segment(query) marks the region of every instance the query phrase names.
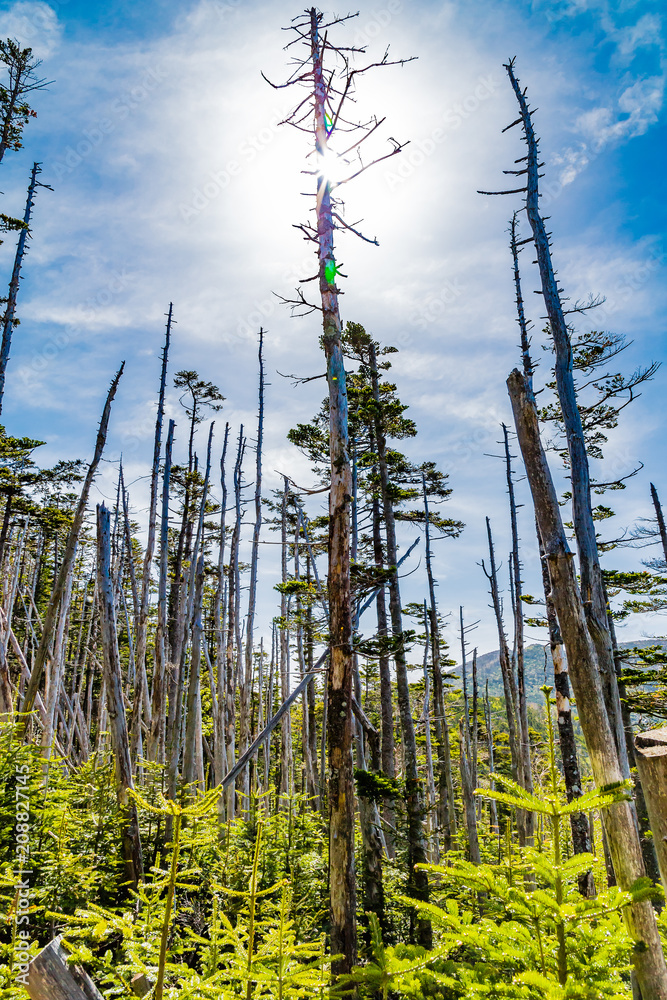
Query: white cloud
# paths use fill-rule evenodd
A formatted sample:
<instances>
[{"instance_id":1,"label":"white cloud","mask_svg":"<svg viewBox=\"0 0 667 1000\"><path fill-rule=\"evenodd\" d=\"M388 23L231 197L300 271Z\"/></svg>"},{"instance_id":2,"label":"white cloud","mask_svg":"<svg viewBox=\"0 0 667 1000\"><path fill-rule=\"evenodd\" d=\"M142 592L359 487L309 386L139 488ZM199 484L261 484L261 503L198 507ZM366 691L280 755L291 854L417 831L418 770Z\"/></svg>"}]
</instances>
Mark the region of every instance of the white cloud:
<instances>
[{"instance_id":1,"label":"white cloud","mask_svg":"<svg viewBox=\"0 0 667 1000\"><path fill-rule=\"evenodd\" d=\"M296 279L312 273L312 254L292 225L308 215L303 174L307 137L275 125L289 98L261 81L260 69L279 81L288 66L281 27L293 14L286 4L203 2L159 36L117 41L110 35L66 36L50 70L58 78L21 161L6 157L7 199L25 199L24 167L35 145L54 193L42 192L36 204L33 249L27 258L12 365L35 379L8 376L6 410L22 433L41 432L47 414L59 447L87 455L107 381L123 357L128 363L112 424L109 457L128 456L128 480L144 475L150 460L153 406L166 307L173 299L176 319L170 369L196 368L229 398L216 423L216 448L226 420L255 434L256 329L267 327L267 431L265 464L267 489L279 485L278 473L287 471L302 485L313 485L308 465L284 440L288 428L314 414L325 391L321 380L294 390L275 370L309 376L322 372L317 316L293 322L271 293L290 294ZM443 604L461 601L486 617L485 579L471 570L483 551L483 514L493 514L499 547L507 547L503 469L483 453L496 450L499 420L510 418L504 378L519 357L505 228L516 199L483 199L475 189L499 187L502 169L523 153L515 130L502 137L499 130L517 115L500 63L512 51L523 51L519 70L536 105L550 175L556 165L570 191L578 172L613 141L619 115L639 130L657 110L657 82L611 79L594 112L582 110L577 124L583 141L565 153L566 126L593 85L576 60L572 71L560 43L547 46L524 21L484 27L464 4L448 4L441 21L433 21L431 5L405 2L384 27L379 4L362 3L361 30L373 23L371 54L392 42L392 55L420 55L418 63L384 71L358 90L359 109L387 115L387 131L420 151L392 189L382 166L350 191L347 217L380 238L379 249L341 237L339 255L345 270L344 318L363 322L381 342L399 345L392 373L421 433L405 449L450 470L454 492L449 513L469 522L467 537L438 554ZM589 226L567 241L556 237L556 256L568 291L612 291L641 257ZM528 309L540 330L540 309L528 249L524 265ZM619 330L633 322L633 300L623 298L613 318ZM639 292L643 318L658 280L651 271ZM556 227L567 210L564 199L549 207ZM0 260L6 271L14 249L7 241ZM426 142L437 125L445 134L430 146ZM526 506L525 541L530 544L532 525ZM170 411L184 424L173 392ZM177 451L183 447L184 426L177 427ZM417 573L405 587L422 585Z\"/></svg>"},{"instance_id":2,"label":"white cloud","mask_svg":"<svg viewBox=\"0 0 667 1000\"><path fill-rule=\"evenodd\" d=\"M55 10L46 3L39 0L20 0L4 11L0 12L0 36L17 39L24 47L31 47L38 58L43 59L55 53L61 43L62 28Z\"/></svg>"}]
</instances>

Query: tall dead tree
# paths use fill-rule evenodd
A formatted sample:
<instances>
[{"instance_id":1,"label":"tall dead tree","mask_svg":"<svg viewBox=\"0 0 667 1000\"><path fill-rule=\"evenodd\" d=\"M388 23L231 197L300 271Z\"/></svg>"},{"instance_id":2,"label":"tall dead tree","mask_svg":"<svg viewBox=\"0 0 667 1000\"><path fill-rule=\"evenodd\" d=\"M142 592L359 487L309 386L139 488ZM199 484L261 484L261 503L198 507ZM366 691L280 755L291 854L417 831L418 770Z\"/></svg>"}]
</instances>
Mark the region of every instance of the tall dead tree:
<instances>
[{"instance_id":1,"label":"tall dead tree","mask_svg":"<svg viewBox=\"0 0 667 1000\"><path fill-rule=\"evenodd\" d=\"M169 547L169 501L173 443L175 422L170 419L165 450L161 511L159 580L158 585L158 617L155 641L155 664L152 681L152 704L151 723L147 751L150 760L164 762L165 721L164 717L166 705L166 675L168 648L167 592Z\"/></svg>"},{"instance_id":2,"label":"tall dead tree","mask_svg":"<svg viewBox=\"0 0 667 1000\"><path fill-rule=\"evenodd\" d=\"M20 231L15 256L6 305L2 321L2 341L0 347L0 414L2 409L7 364L9 360L13 330L17 321L15 317L19 286L21 269L26 248L26 242L30 232L30 222L36 188L41 186L53 191L50 186L38 181L37 177L41 170L41 165L35 161L32 169L23 221L23 227Z\"/></svg>"},{"instance_id":3,"label":"tall dead tree","mask_svg":"<svg viewBox=\"0 0 667 1000\"><path fill-rule=\"evenodd\" d=\"M240 754L244 753L250 741L250 707L249 703L252 681L254 641L254 625L256 601L259 549L262 515L261 489L262 485L262 460L265 377L264 373L263 346L264 331L260 327L258 352L259 372L259 391L254 500L255 510L255 517L252 540L248 605L246 621L244 673L242 688L242 695L244 710L241 717ZM244 772L244 795L249 795L248 773L247 768Z\"/></svg>"},{"instance_id":4,"label":"tall dead tree","mask_svg":"<svg viewBox=\"0 0 667 1000\"><path fill-rule=\"evenodd\" d=\"M449 727L446 712L441 661L441 651L437 604L435 594L435 582L432 565L432 555L428 495L425 475L422 471L422 487L425 515L426 565L429 594L430 638L431 650L436 741L438 752L439 826L443 833L445 850L450 849L452 840L456 833L456 815L452 774Z\"/></svg>"},{"instance_id":5,"label":"tall dead tree","mask_svg":"<svg viewBox=\"0 0 667 1000\"><path fill-rule=\"evenodd\" d=\"M281 620L279 634L281 699L284 703L290 692L290 646L289 623L289 598L287 590L288 578L288 535L287 528L289 492L288 477L284 477L281 504L281 569L280 614ZM293 789L293 771L291 715L286 713L281 724L280 786L279 791L286 809Z\"/></svg>"},{"instance_id":6,"label":"tall dead tree","mask_svg":"<svg viewBox=\"0 0 667 1000\"><path fill-rule=\"evenodd\" d=\"M107 716L114 756L118 802L124 817L122 837L126 871L126 879L136 890L138 882L143 876L143 863L136 803L130 794L133 783L129 741L122 686L122 671L117 638L114 588L111 569L110 513L103 504L97 506L97 580L100 611Z\"/></svg>"},{"instance_id":7,"label":"tall dead tree","mask_svg":"<svg viewBox=\"0 0 667 1000\"><path fill-rule=\"evenodd\" d=\"M393 492L390 484L385 427L382 411L375 343L371 340L369 346L369 356L373 398L375 405L375 432L386 543L386 553L389 572L389 603L396 677L397 698L402 731L406 789L405 793L408 824L408 893L423 901L428 901L429 895L428 879L423 869L414 867L427 862L424 826L424 794L418 771L415 729L412 714L400 592ZM416 921L416 936L418 943L427 948L432 947L432 930L430 921L420 914Z\"/></svg>"},{"instance_id":8,"label":"tall dead tree","mask_svg":"<svg viewBox=\"0 0 667 1000\"><path fill-rule=\"evenodd\" d=\"M651 495L654 506L663 553L667 565L667 529L665 525L665 521L661 505L657 491L653 483L650 484Z\"/></svg>"},{"instance_id":9,"label":"tall dead tree","mask_svg":"<svg viewBox=\"0 0 667 1000\"><path fill-rule=\"evenodd\" d=\"M567 543L556 492L540 438L537 408L532 388L528 379L516 369L510 375L507 382L518 437L532 495L536 517L549 571L552 595L566 650L581 725L589 752L595 783L601 788L622 782L624 775L619 760L615 738L606 709L596 649L592 641L572 555ZM667 969L653 909L650 901L634 902L627 910L627 927L635 943L632 952L634 970L643 996L665 1000L667 996ZM623 800L606 810L604 822L615 873L622 889L629 890L645 873L635 814L631 802Z\"/></svg>"},{"instance_id":10,"label":"tall dead tree","mask_svg":"<svg viewBox=\"0 0 667 1000\"><path fill-rule=\"evenodd\" d=\"M331 481L330 486L329 550L330 662L328 677L329 841L331 953L344 956L333 962L333 974L350 971L356 956L354 849L354 791L352 755L352 695L353 671L350 575L350 509L352 482L349 450L347 388L341 339L342 329L336 280L340 272L335 256L334 230L343 228L365 239L355 228L344 221L334 191L367 169L375 160L363 165L358 157L359 145L382 124L374 119L355 128L346 117L346 106L361 71L350 68L350 58L364 49L336 48L329 38L329 28L346 22L350 16L326 22L322 13L313 7L290 25L296 36L289 45L305 43L308 52L283 86L303 85L308 92L286 121L301 129L301 122L313 111L314 165L311 173L316 178L315 223L299 226L306 238L317 246L320 305L310 305L300 289L295 305L321 312L329 392ZM338 129L343 133L344 153L337 155L330 144ZM324 67L325 56L333 56L334 70ZM370 66L390 64L386 52L382 60ZM394 142L390 157L400 151L400 145ZM333 176L340 171L348 175L339 180Z\"/></svg>"},{"instance_id":11,"label":"tall dead tree","mask_svg":"<svg viewBox=\"0 0 667 1000\"><path fill-rule=\"evenodd\" d=\"M170 302L167 317L166 333L163 351L154 440L153 463L152 462L147 539L143 560L140 598L137 619L136 640L136 677L133 704L133 713L132 726L140 731L143 715L150 732L152 708L148 696L146 660L151 571L155 547L156 524L162 432L168 358L173 317L173 304Z\"/></svg>"},{"instance_id":12,"label":"tall dead tree","mask_svg":"<svg viewBox=\"0 0 667 1000\"><path fill-rule=\"evenodd\" d=\"M583 793L573 722L567 658L552 596L548 567L537 522L536 531L541 564L546 613L553 666L557 716L557 730L567 798L569 802ZM518 241L517 236L517 213L515 212L510 223L510 248L512 256L513 272L523 374L527 385L533 389L533 365L530 348L529 323L526 316L522 291L519 257L523 244L530 241ZM588 819L585 813L573 813L570 818L574 852L579 853L590 853L592 844ZM584 873L579 880L581 891L590 896L595 891L591 873Z\"/></svg>"},{"instance_id":13,"label":"tall dead tree","mask_svg":"<svg viewBox=\"0 0 667 1000\"><path fill-rule=\"evenodd\" d=\"M507 487L509 500L512 547L510 555L510 576L512 588L512 603L514 626L514 640L513 644L514 656L513 673L516 669L517 702L517 720L519 735L519 749L521 765L523 775L521 784L527 791L532 792L533 788L530 740L529 735L525 681L524 652L524 629L522 591L522 569L520 560L517 509L508 432L506 425L502 423ZM530 840L533 835L534 817L533 813L525 813L526 837Z\"/></svg>"},{"instance_id":14,"label":"tall dead tree","mask_svg":"<svg viewBox=\"0 0 667 1000\"><path fill-rule=\"evenodd\" d=\"M124 361L112 382L106 399L97 435L94 453L85 478L69 531L64 552L57 571L55 582L44 617L40 640L35 655L29 682L27 683L21 707L22 718L19 725L19 733L25 734L27 727L29 714L33 709L47 660L51 655L51 641L55 631L56 619L65 594L68 579L75 561L79 539L85 517L91 486L105 446L112 403L124 368Z\"/></svg>"},{"instance_id":15,"label":"tall dead tree","mask_svg":"<svg viewBox=\"0 0 667 1000\"><path fill-rule=\"evenodd\" d=\"M595 645L602 677L605 702L624 776L630 777L611 640L607 624L607 611L592 509L590 472L582 419L578 405L573 373L573 360L570 334L551 257L550 241L539 206L539 148L525 91L521 88L515 75L513 59L505 67L519 106L520 119L528 154L522 160L527 165L512 173L526 177L526 210L532 233L540 276L542 297L545 303L550 333L555 351L555 379L567 442L572 490L572 512L579 562L580 584L591 637Z\"/></svg>"},{"instance_id":16,"label":"tall dead tree","mask_svg":"<svg viewBox=\"0 0 667 1000\"><path fill-rule=\"evenodd\" d=\"M221 501L219 526L220 538L218 553L217 576L216 588L213 606L213 625L215 640L215 670L217 694L217 713L214 718L215 754L214 780L216 785L220 782L224 774L228 769L226 765L225 734L225 607L225 576L224 569L227 493L225 466L229 435L229 423L226 422L223 446L220 462ZM223 797L219 801L219 809L223 810Z\"/></svg>"}]
</instances>

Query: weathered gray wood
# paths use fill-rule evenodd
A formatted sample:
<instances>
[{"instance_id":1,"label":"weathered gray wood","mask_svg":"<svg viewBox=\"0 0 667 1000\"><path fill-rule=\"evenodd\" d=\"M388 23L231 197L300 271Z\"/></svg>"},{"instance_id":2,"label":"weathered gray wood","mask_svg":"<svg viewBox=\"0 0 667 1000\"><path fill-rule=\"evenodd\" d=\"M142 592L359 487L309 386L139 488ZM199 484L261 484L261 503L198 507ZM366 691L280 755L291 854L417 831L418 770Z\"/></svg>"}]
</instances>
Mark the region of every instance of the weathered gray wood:
<instances>
[{"instance_id":1,"label":"weathered gray wood","mask_svg":"<svg viewBox=\"0 0 667 1000\"><path fill-rule=\"evenodd\" d=\"M441 652L437 603L435 593L435 583L432 565L432 555L430 529L430 515L425 474L422 470L422 492L424 505L425 553L430 606L430 640L432 663L434 709L436 742L438 754L438 826L444 837L444 850L450 850L452 839L456 833L456 814L451 763L449 728L445 708L441 659Z\"/></svg>"},{"instance_id":2,"label":"weathered gray wood","mask_svg":"<svg viewBox=\"0 0 667 1000\"><path fill-rule=\"evenodd\" d=\"M416 866L427 862L424 822L424 796L418 768L415 730L412 714L407 661L403 631L393 496L389 476L385 419L383 413L375 342L369 337L368 352L374 407L375 434L380 478L380 489L385 531L387 564L390 568L389 585L389 608L393 639L397 697L404 748L408 853L408 869L410 873L407 890L408 894L425 902L429 902L429 885L426 873ZM416 942L426 948L432 948L432 929L430 920L422 914L416 919Z\"/></svg>"},{"instance_id":3,"label":"weathered gray wood","mask_svg":"<svg viewBox=\"0 0 667 1000\"><path fill-rule=\"evenodd\" d=\"M264 330L260 326L258 347L259 379L258 427L257 433L254 500L255 514L252 541L248 605L246 624L244 663L245 671L241 688L240 748L243 753L250 742L251 718L252 679L254 656L254 628L257 588L260 534L262 523L262 504L261 500L262 478L262 458L264 411L264 391L265 381L263 355L263 344ZM249 774L246 770L244 774L244 796L249 795Z\"/></svg>"},{"instance_id":4,"label":"weathered gray wood","mask_svg":"<svg viewBox=\"0 0 667 1000\"><path fill-rule=\"evenodd\" d=\"M32 169L23 221L24 226L19 235L12 274L10 281L6 308L4 312L2 338L0 349L0 414L2 409L6 370L11 346L12 335L15 324L15 313L18 294L21 268L25 251L26 240L30 233L29 225L33 206L36 187L41 186L52 190L49 185L45 185L37 180L37 176L41 171L41 165L35 161Z\"/></svg>"},{"instance_id":5,"label":"weathered gray wood","mask_svg":"<svg viewBox=\"0 0 667 1000\"><path fill-rule=\"evenodd\" d=\"M538 527L548 565L552 596L564 640L580 722L589 752L596 785L603 787L620 781L624 777L618 757L613 733L605 705L596 649L590 636L573 560L566 538L555 488L540 438L537 408L532 388L525 376L515 369L507 381L518 436L533 500ZM659 1000L667 1000L667 969L653 909L649 901L643 901L626 908L627 929L636 943L632 953L634 968L644 995ZM634 810L629 802L619 802L605 812L604 821L615 871L621 888L627 890L645 873Z\"/></svg>"},{"instance_id":6,"label":"weathered gray wood","mask_svg":"<svg viewBox=\"0 0 667 1000\"><path fill-rule=\"evenodd\" d=\"M607 711L624 777L630 776L623 728L621 706L616 677L611 639L608 630L606 605L592 509L590 474L586 442L573 374L573 355L568 326L552 261L549 238L539 205L539 150L525 91L521 89L511 60L506 69L519 106L527 148L526 167L526 212L532 231L544 300L556 357L554 373L568 448L572 494L572 516L579 558L580 586L591 639L595 645Z\"/></svg>"},{"instance_id":7,"label":"weathered gray wood","mask_svg":"<svg viewBox=\"0 0 667 1000\"><path fill-rule=\"evenodd\" d=\"M89 466L69 532L63 557L45 615L41 636L29 682L26 687L21 708L23 715L19 728L19 734L24 735L27 727L28 713L32 711L40 685L47 658L50 654L50 643L55 630L56 617L64 594L68 578L76 556L79 536L84 520L91 486L105 446L111 407L124 367L124 361L112 382L108 393L99 426L93 458Z\"/></svg>"},{"instance_id":8,"label":"weathered gray wood","mask_svg":"<svg viewBox=\"0 0 667 1000\"><path fill-rule=\"evenodd\" d=\"M282 704L263 730L220 782L224 788L229 787L262 744L269 739L272 732L291 706L314 678L318 669L329 655L328 649L316 662L313 668L305 674L295 689Z\"/></svg>"},{"instance_id":9,"label":"weathered gray wood","mask_svg":"<svg viewBox=\"0 0 667 1000\"><path fill-rule=\"evenodd\" d=\"M147 753L150 760L164 762L166 683L166 669L168 645L167 606L169 497L171 474L172 452L175 422L170 419L165 452L163 479L160 542L160 552L158 594L158 621L155 639L155 664L152 682L152 720L147 745Z\"/></svg>"},{"instance_id":10,"label":"weathered gray wood","mask_svg":"<svg viewBox=\"0 0 667 1000\"><path fill-rule=\"evenodd\" d=\"M117 638L113 583L111 574L110 553L110 515L103 503L97 507L97 576L103 656L103 674L106 690L106 703L112 747L114 753L117 797L119 806L125 817L122 834L126 879L136 889L139 881L143 876L143 861L136 802L130 796L133 784L129 739L122 687L122 670Z\"/></svg>"},{"instance_id":11,"label":"weathered gray wood","mask_svg":"<svg viewBox=\"0 0 667 1000\"><path fill-rule=\"evenodd\" d=\"M667 726L636 734L634 745L636 764L645 799L663 886L667 893Z\"/></svg>"},{"instance_id":12,"label":"weathered gray wood","mask_svg":"<svg viewBox=\"0 0 667 1000\"><path fill-rule=\"evenodd\" d=\"M36 955L29 965L27 990L31 1000L103 1000L102 996L89 976L81 966L67 964L67 954L62 944L62 939L59 935Z\"/></svg>"},{"instance_id":13,"label":"weathered gray wood","mask_svg":"<svg viewBox=\"0 0 667 1000\"><path fill-rule=\"evenodd\" d=\"M170 301L167 319L165 341L162 356L161 374L155 427L153 460L151 478L147 542L143 560L140 603L138 609L136 635L136 666L137 672L134 691L132 724L133 730L133 744L141 730L142 714L151 733L152 729L152 705L148 695L146 672L147 629L151 572L155 545L159 474L167 367L173 316L173 305ZM150 748L154 755L156 747L155 735L153 731L153 741L149 740ZM159 692L161 697L162 689L160 684Z\"/></svg>"},{"instance_id":14,"label":"weathered gray wood","mask_svg":"<svg viewBox=\"0 0 667 1000\"><path fill-rule=\"evenodd\" d=\"M663 552L665 560L667 561L667 530L661 505L657 491L653 483L650 486L652 500L654 505Z\"/></svg>"},{"instance_id":15,"label":"weathered gray wood","mask_svg":"<svg viewBox=\"0 0 667 1000\"><path fill-rule=\"evenodd\" d=\"M155 984L150 980L142 972L132 977L130 981L130 986L132 990L137 996L142 998L148 995Z\"/></svg>"}]
</instances>

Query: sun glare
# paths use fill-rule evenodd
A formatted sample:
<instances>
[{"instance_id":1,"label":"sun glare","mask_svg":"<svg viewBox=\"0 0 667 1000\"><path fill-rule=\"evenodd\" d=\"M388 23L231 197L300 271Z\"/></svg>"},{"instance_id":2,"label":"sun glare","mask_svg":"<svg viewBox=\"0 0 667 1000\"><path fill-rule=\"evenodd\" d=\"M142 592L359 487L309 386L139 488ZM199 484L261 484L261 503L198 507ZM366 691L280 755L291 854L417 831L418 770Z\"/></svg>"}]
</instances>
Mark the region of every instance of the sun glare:
<instances>
[{"instance_id":1,"label":"sun glare","mask_svg":"<svg viewBox=\"0 0 667 1000\"><path fill-rule=\"evenodd\" d=\"M323 155L317 157L317 163L318 171L330 184L336 184L345 178L349 172L349 166L343 158L331 150L327 149Z\"/></svg>"}]
</instances>

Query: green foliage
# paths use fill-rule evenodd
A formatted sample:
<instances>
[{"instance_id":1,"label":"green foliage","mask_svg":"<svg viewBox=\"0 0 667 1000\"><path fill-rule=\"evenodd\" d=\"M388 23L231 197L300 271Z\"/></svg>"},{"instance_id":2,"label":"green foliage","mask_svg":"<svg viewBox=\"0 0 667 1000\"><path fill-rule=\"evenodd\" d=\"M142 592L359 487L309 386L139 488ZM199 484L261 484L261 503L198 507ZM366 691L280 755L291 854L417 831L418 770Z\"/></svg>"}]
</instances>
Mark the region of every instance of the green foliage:
<instances>
[{"instance_id":1,"label":"green foliage","mask_svg":"<svg viewBox=\"0 0 667 1000\"><path fill-rule=\"evenodd\" d=\"M661 892L646 879L640 879L628 893L614 888L599 889L594 899L580 895L579 876L592 870L599 886L604 885L604 872L594 856L587 854L565 856L562 821L574 812L605 809L630 795L626 781L587 793L569 804L560 789L551 719L550 687L544 687L548 711L550 778L548 789L531 794L503 775L493 775L499 790L478 790L478 794L509 807L530 810L547 818L552 832L546 850L541 838L537 848L524 847L517 858L509 852L501 863L476 865L452 856L447 865L422 865L433 877L435 891L445 896L436 904L404 899L405 905L416 906L433 924L438 938L433 952L384 946L376 916L370 913L372 961L355 969L349 980L357 985L362 996L426 998L506 997L548 1000L596 1000L603 997L630 998L629 957L632 944L621 915L630 902L661 897Z\"/></svg>"},{"instance_id":2,"label":"green foliage","mask_svg":"<svg viewBox=\"0 0 667 1000\"><path fill-rule=\"evenodd\" d=\"M400 799L402 792L399 783L395 778L391 778L380 772L371 772L366 770L355 768L354 773L358 796L377 802L387 800Z\"/></svg>"}]
</instances>

